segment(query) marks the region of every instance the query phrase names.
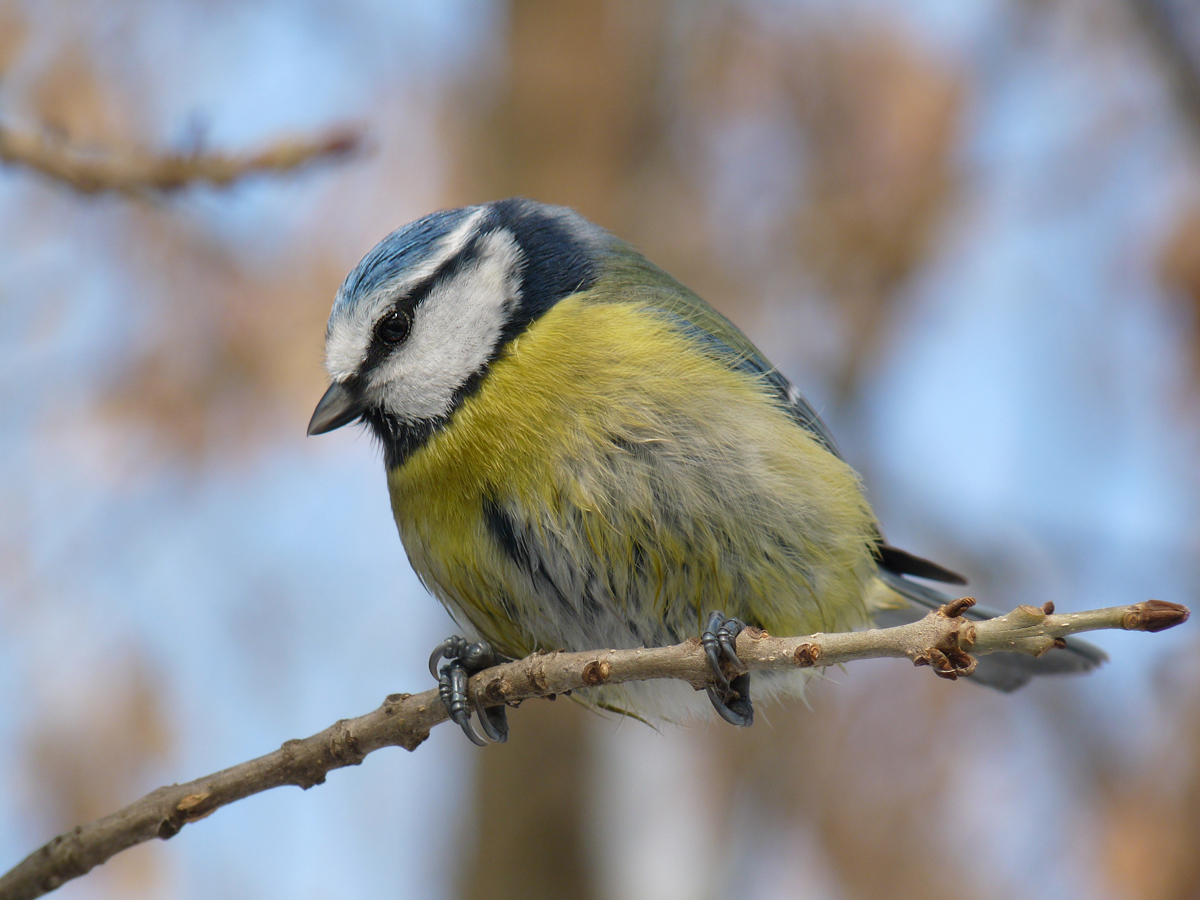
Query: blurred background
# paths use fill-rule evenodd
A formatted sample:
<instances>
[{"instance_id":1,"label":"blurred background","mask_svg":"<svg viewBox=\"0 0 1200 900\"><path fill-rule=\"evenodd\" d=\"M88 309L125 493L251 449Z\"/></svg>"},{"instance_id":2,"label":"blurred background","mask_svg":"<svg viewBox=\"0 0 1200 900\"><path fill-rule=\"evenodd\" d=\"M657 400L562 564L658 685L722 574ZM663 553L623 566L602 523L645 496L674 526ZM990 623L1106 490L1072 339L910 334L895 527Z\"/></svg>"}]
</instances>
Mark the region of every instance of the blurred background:
<instances>
[{"instance_id":1,"label":"blurred background","mask_svg":"<svg viewBox=\"0 0 1200 900\"><path fill-rule=\"evenodd\" d=\"M993 607L1054 600L1061 611L1157 599L1195 604L1200 568L1200 19L1191 0L914 0L443 2L32 0L0 3L0 125L93 159L240 153L349 124L366 135L363 150L301 169L164 192L88 193L18 163L0 166L0 862L4 870L56 833L114 810L155 786L206 774L375 707L387 693L429 688L425 656L454 626L410 572L391 520L378 449L354 429L306 440L303 429L323 387L323 323L342 275L386 232L433 209L517 194L570 205L633 243L735 320L812 399L863 476L892 542L970 575L974 594ZM1008 697L882 660L829 672L804 704L766 707L754 729L664 730L591 716L569 703L531 703L512 714L513 740L480 751L446 727L413 754L387 749L306 794L290 787L241 801L165 842L137 847L58 892L62 898L720 898L1200 898L1200 649L1194 625L1160 635L1098 634L1113 662L1089 679L1048 681Z\"/></svg>"}]
</instances>

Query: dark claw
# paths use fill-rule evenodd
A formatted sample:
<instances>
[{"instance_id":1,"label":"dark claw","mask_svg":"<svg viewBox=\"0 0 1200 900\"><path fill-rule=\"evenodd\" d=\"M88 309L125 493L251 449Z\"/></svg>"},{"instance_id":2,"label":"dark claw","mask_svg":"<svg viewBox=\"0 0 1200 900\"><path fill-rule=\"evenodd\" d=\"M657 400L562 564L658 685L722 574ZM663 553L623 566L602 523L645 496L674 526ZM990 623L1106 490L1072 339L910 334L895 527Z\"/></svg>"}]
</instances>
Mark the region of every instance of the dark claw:
<instances>
[{"instance_id":1,"label":"dark claw","mask_svg":"<svg viewBox=\"0 0 1200 900\"><path fill-rule=\"evenodd\" d=\"M464 658L477 646L482 647L487 653L491 653L491 646L482 641L475 645L469 644L464 637L453 634L436 647L429 659L429 668L433 678L439 679L438 668L438 662L443 658L451 660L463 660L472 674L492 663L475 668Z\"/></svg>"},{"instance_id":2,"label":"dark claw","mask_svg":"<svg viewBox=\"0 0 1200 900\"><path fill-rule=\"evenodd\" d=\"M706 692L714 708L725 721L732 725L740 727L748 727L752 722L752 714L748 717L739 714L728 704L722 700L713 686L706 686Z\"/></svg>"},{"instance_id":3,"label":"dark claw","mask_svg":"<svg viewBox=\"0 0 1200 900\"><path fill-rule=\"evenodd\" d=\"M737 618L727 618L717 610L710 614L706 627L701 636L701 640L711 667L723 686L728 687L729 682L724 673L721 661L721 653L738 668L745 668L736 652L736 638L746 626Z\"/></svg>"},{"instance_id":4,"label":"dark claw","mask_svg":"<svg viewBox=\"0 0 1200 900\"><path fill-rule=\"evenodd\" d=\"M440 680L438 669L440 661L445 657L452 656L451 645L452 638L449 638L436 646L429 659L429 670L432 677L436 680Z\"/></svg>"},{"instance_id":5,"label":"dark claw","mask_svg":"<svg viewBox=\"0 0 1200 900\"><path fill-rule=\"evenodd\" d=\"M717 634L724 622L724 618L721 613L714 611L710 615L707 625L701 636L701 641L711 668L723 687L728 689L729 683L723 671L720 655L721 647Z\"/></svg>"},{"instance_id":6,"label":"dark claw","mask_svg":"<svg viewBox=\"0 0 1200 900\"><path fill-rule=\"evenodd\" d=\"M728 623L718 634L718 643L728 659L737 667L741 669L745 668L737 654L735 646L736 634L740 632L743 627L739 620L731 620L731 622L736 622L738 627L737 632L730 634L728 630Z\"/></svg>"},{"instance_id":7,"label":"dark claw","mask_svg":"<svg viewBox=\"0 0 1200 900\"><path fill-rule=\"evenodd\" d=\"M451 636L436 647L429 659L430 671L439 683L439 696L452 721L459 725L470 740L477 745L484 746L488 743L471 725L471 709L467 687L468 679L473 674L494 665L504 659L485 641L469 642L461 636ZM484 709L478 694L474 701L481 725L487 737L496 742L503 742L507 739L508 729L505 707ZM438 670L438 664L444 658L451 661Z\"/></svg>"},{"instance_id":8,"label":"dark claw","mask_svg":"<svg viewBox=\"0 0 1200 900\"><path fill-rule=\"evenodd\" d=\"M742 719L745 728L753 724L754 712L750 696L750 674L746 673L731 679L731 688L735 695L726 699L727 706Z\"/></svg>"},{"instance_id":9,"label":"dark claw","mask_svg":"<svg viewBox=\"0 0 1200 900\"><path fill-rule=\"evenodd\" d=\"M488 708L484 707L479 693L477 691L475 701L476 710L481 725L487 737L494 742L501 743L506 742L508 735L508 726L505 707L501 706Z\"/></svg>"},{"instance_id":10,"label":"dark claw","mask_svg":"<svg viewBox=\"0 0 1200 900\"><path fill-rule=\"evenodd\" d=\"M717 691L712 685L708 685L705 689L708 696L714 708L725 721L735 726L743 726L745 723L732 709L721 700Z\"/></svg>"},{"instance_id":11,"label":"dark claw","mask_svg":"<svg viewBox=\"0 0 1200 900\"><path fill-rule=\"evenodd\" d=\"M702 642L710 667L713 671L723 687L728 688L729 683L722 669L720 655L720 648L715 638L710 641L706 641L702 636ZM705 632L706 637L710 632Z\"/></svg>"},{"instance_id":12,"label":"dark claw","mask_svg":"<svg viewBox=\"0 0 1200 900\"><path fill-rule=\"evenodd\" d=\"M473 728L469 717L462 719L460 725L465 735L476 745L482 747L487 746L488 741L478 735Z\"/></svg>"},{"instance_id":13,"label":"dark claw","mask_svg":"<svg viewBox=\"0 0 1200 900\"><path fill-rule=\"evenodd\" d=\"M701 636L701 642L718 684L708 686L706 690L712 704L722 718L734 726L747 727L753 723L753 708L750 698L750 675L746 672L729 680L723 671L722 656L738 668L745 668L736 652L736 639L745 626L739 619L726 617L717 610L710 614L706 627Z\"/></svg>"},{"instance_id":14,"label":"dark claw","mask_svg":"<svg viewBox=\"0 0 1200 900\"><path fill-rule=\"evenodd\" d=\"M449 714L451 720L458 724L469 739L478 746L486 746L487 742L476 733L470 723L470 710L467 699L467 673L460 661L455 660L442 668L439 680L439 695Z\"/></svg>"},{"instance_id":15,"label":"dark claw","mask_svg":"<svg viewBox=\"0 0 1200 900\"><path fill-rule=\"evenodd\" d=\"M714 686L707 686L706 691L711 702L717 712L727 722L738 727L749 727L753 722L753 707L749 697L749 673L736 677L732 680L730 690L723 694Z\"/></svg>"}]
</instances>

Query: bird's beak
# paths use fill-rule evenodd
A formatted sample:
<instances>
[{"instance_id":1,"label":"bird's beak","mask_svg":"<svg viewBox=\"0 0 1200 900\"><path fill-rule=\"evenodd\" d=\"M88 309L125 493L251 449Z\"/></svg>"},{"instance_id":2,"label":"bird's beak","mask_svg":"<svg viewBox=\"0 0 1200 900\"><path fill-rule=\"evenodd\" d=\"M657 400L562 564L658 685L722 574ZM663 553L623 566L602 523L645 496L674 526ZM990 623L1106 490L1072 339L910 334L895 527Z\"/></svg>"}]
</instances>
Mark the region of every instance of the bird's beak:
<instances>
[{"instance_id":1,"label":"bird's beak","mask_svg":"<svg viewBox=\"0 0 1200 900\"><path fill-rule=\"evenodd\" d=\"M357 419L364 411L366 405L341 383L333 382L324 394L316 407L306 431L309 436L322 434L341 427Z\"/></svg>"}]
</instances>

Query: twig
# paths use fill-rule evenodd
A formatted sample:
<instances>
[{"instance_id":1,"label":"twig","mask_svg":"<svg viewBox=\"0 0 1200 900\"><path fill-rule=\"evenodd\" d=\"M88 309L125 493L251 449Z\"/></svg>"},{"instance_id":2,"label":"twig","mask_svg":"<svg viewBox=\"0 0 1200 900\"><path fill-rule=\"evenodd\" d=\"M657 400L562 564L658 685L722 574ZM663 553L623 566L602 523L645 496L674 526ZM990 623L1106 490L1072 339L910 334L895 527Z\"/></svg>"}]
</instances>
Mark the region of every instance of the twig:
<instances>
[{"instance_id":1,"label":"twig","mask_svg":"<svg viewBox=\"0 0 1200 900\"><path fill-rule=\"evenodd\" d=\"M30 900L84 874L126 848L153 838L172 838L182 827L240 799L284 784L307 788L323 783L330 770L361 763L370 752L393 745L414 751L447 715L435 689L415 695L393 694L378 709L357 718L341 720L307 739L288 741L274 752L185 784L161 787L118 812L54 838L0 878L0 900ZM749 670L825 667L867 658L907 658L951 680L973 672L976 655L1005 651L1042 655L1074 633L1105 629L1158 631L1183 623L1190 614L1185 606L1157 601L1070 614L1053 614L1052 604L1043 609L1023 606L1000 618L971 623L960 614L975 601L964 597L914 623L893 628L789 638L773 637L758 629L747 629L737 638L737 654ZM699 689L713 680L706 658L696 639L675 646L647 649L543 653L485 670L470 679L469 692L490 706L610 684L665 678L684 680Z\"/></svg>"},{"instance_id":2,"label":"twig","mask_svg":"<svg viewBox=\"0 0 1200 900\"><path fill-rule=\"evenodd\" d=\"M362 135L360 129L341 127L315 139L296 138L280 140L255 153L234 155L198 152L154 155L139 152L127 155L85 150L40 131L21 131L0 123L0 161L29 168L86 194L113 192L134 196L175 191L191 184L204 183L215 186L227 186L235 181L254 174L288 172L321 160L330 160L348 155L362 146Z\"/></svg>"}]
</instances>

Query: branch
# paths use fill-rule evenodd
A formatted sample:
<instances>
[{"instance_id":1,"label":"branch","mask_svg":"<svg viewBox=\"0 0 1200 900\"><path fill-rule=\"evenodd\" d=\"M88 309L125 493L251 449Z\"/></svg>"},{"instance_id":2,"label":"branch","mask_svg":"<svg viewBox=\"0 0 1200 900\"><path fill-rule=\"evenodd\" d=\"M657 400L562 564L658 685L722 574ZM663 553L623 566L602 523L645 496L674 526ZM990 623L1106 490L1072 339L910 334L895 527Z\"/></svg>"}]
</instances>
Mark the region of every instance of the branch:
<instances>
[{"instance_id":1,"label":"branch","mask_svg":"<svg viewBox=\"0 0 1200 900\"><path fill-rule=\"evenodd\" d=\"M220 187L254 174L289 172L318 161L344 157L362 147L361 130L346 127L338 128L314 139L296 138L280 140L255 153L235 155L197 152L155 155L140 153L122 156L109 152L96 152L73 146L44 132L15 130L0 122L0 161L32 169L87 195L110 191L134 196L175 191L188 185L202 183Z\"/></svg>"},{"instance_id":2,"label":"branch","mask_svg":"<svg viewBox=\"0 0 1200 900\"><path fill-rule=\"evenodd\" d=\"M312 737L288 741L271 753L185 784L160 787L122 810L54 838L0 878L0 900L30 900L84 874L122 850L155 837L165 839L227 804L281 785L295 785L305 789L322 783L330 770L361 763L368 754L391 745L414 751L447 716L436 689L417 694L392 694L378 709L357 718L341 720ZM1024 606L996 619L972 622L960 616L975 601L964 597L914 623L892 628L791 638L773 637L758 629L746 629L737 640L737 654L749 671L831 666L868 658L907 658L952 680L974 671L975 656L1002 651L1040 655L1061 644L1066 635L1104 629L1159 631L1185 622L1190 611L1181 605L1157 601L1070 614L1054 614L1052 603L1041 609ZM667 678L682 680L701 690L713 677L697 639L664 648L543 653L481 671L469 681L469 694L492 706L608 684Z\"/></svg>"}]
</instances>

